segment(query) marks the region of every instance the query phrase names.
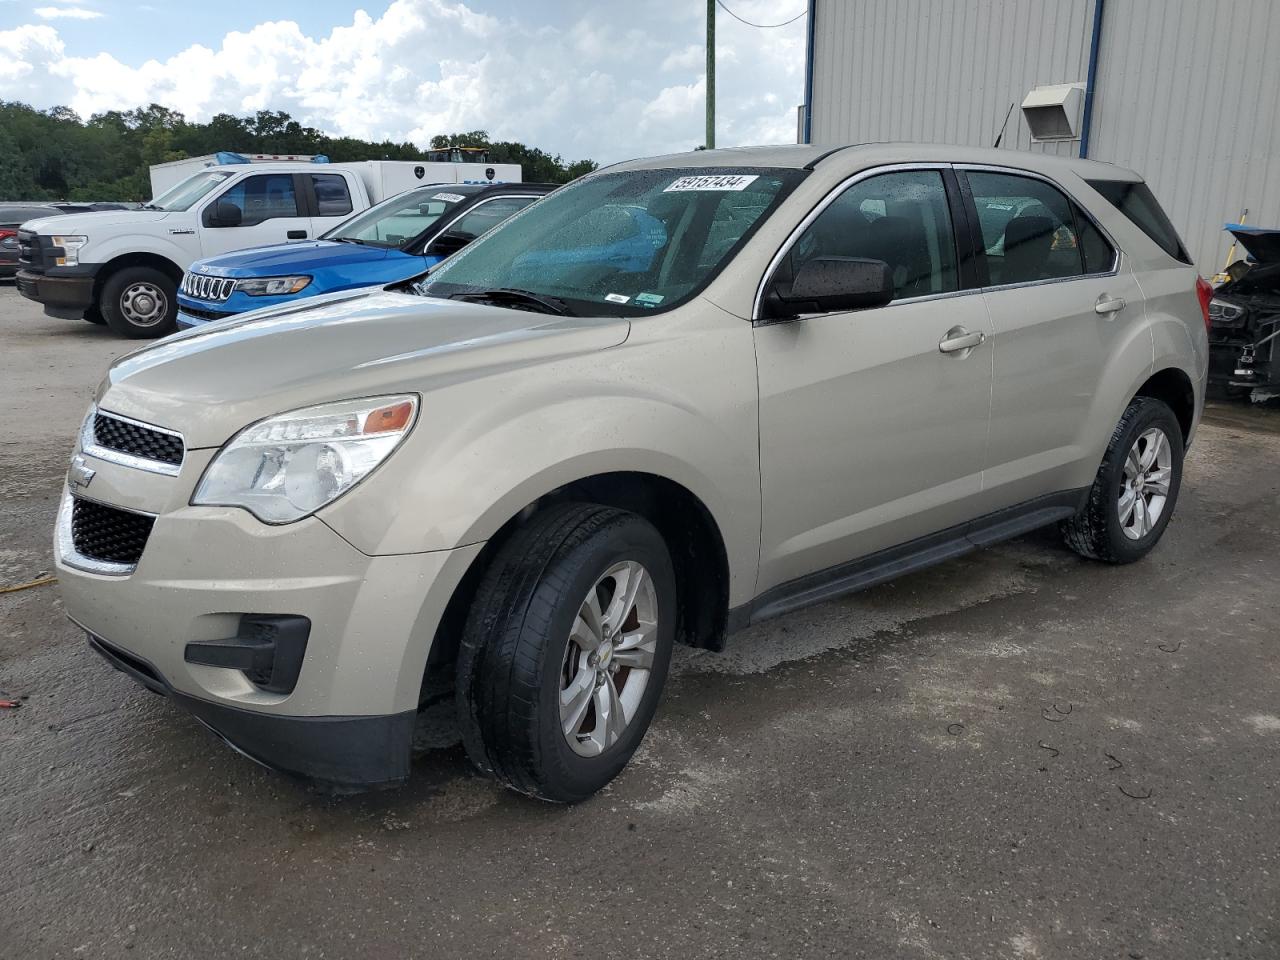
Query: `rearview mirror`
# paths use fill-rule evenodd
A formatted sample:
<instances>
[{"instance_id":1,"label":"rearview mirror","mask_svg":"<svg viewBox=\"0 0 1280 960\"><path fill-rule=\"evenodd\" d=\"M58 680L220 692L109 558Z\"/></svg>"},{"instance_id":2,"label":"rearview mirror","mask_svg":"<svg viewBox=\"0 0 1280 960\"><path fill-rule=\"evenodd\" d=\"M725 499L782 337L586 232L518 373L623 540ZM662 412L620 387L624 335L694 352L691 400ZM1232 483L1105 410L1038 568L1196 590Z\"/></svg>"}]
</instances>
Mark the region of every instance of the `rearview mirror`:
<instances>
[{"instance_id":1,"label":"rearview mirror","mask_svg":"<svg viewBox=\"0 0 1280 960\"><path fill-rule=\"evenodd\" d=\"M240 208L236 204L220 200L213 205L209 221L209 226L216 227L237 227L241 225L243 216Z\"/></svg>"},{"instance_id":2,"label":"rearview mirror","mask_svg":"<svg viewBox=\"0 0 1280 960\"><path fill-rule=\"evenodd\" d=\"M874 259L839 257L825 257L810 260L802 264L790 284L783 282L774 284L765 302L766 314L770 319L789 319L804 314L849 311L885 305L892 301L894 294L892 271L886 262Z\"/></svg>"}]
</instances>

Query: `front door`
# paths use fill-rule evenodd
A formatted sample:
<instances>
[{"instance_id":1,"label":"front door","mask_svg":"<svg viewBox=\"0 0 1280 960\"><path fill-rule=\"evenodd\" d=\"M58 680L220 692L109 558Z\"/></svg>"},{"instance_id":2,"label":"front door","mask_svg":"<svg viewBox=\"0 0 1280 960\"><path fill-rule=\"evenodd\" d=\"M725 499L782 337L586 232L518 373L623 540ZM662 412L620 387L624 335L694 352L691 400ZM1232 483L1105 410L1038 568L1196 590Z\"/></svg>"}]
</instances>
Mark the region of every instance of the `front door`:
<instances>
[{"instance_id":1,"label":"front door","mask_svg":"<svg viewBox=\"0 0 1280 960\"><path fill-rule=\"evenodd\" d=\"M785 254L771 281L788 278L803 261L815 257L859 257L885 260L894 273L895 300L886 306L856 312L816 315L755 328L759 380L762 505L762 551L758 592L971 520L980 490L987 438L992 369L987 308L979 290L962 288L951 211L959 206L955 190L947 190L948 170L907 169L873 174L851 185L824 209Z\"/></svg>"},{"instance_id":2,"label":"front door","mask_svg":"<svg viewBox=\"0 0 1280 960\"><path fill-rule=\"evenodd\" d=\"M247 248L307 239L312 236L312 220L299 196L294 174L277 172L257 174L240 179L207 204L202 211L201 242L203 256L207 257ZM239 225L221 225L213 213L218 208L239 210Z\"/></svg>"}]
</instances>

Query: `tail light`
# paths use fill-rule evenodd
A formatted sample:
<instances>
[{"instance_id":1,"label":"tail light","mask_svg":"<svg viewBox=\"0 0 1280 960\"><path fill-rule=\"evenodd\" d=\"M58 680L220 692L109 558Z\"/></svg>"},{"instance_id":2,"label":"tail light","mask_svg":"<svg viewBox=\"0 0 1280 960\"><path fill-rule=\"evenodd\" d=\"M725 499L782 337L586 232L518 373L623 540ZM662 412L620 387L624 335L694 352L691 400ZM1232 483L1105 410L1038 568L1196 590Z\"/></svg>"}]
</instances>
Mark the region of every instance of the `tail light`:
<instances>
[{"instance_id":1,"label":"tail light","mask_svg":"<svg viewBox=\"0 0 1280 960\"><path fill-rule=\"evenodd\" d=\"M5 243L5 241L11 241L17 236L17 229L6 228L0 227L0 243ZM13 246L12 242L6 245Z\"/></svg>"},{"instance_id":2,"label":"tail light","mask_svg":"<svg viewBox=\"0 0 1280 960\"><path fill-rule=\"evenodd\" d=\"M1211 324L1209 308L1213 297L1214 289L1210 282L1201 276L1198 276L1196 283L1196 292L1202 312L1206 330L1210 330Z\"/></svg>"}]
</instances>

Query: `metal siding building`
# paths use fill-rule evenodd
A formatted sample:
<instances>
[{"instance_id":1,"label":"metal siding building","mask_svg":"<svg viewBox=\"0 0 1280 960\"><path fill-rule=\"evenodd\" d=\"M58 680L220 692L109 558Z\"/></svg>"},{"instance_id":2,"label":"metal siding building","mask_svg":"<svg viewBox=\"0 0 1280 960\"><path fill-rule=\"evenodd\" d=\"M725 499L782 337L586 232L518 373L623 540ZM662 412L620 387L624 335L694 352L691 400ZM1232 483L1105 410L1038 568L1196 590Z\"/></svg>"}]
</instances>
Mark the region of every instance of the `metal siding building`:
<instances>
[{"instance_id":1,"label":"metal siding building","mask_svg":"<svg viewBox=\"0 0 1280 960\"><path fill-rule=\"evenodd\" d=\"M1280 0L810 0L810 56L805 114L811 143L905 140L991 146L1012 103L1002 147L1078 156L1082 141L1033 142L1018 105L1035 85L1087 82L1096 15L1101 10L1091 121L1086 132L1089 157L1136 169L1147 179L1182 235L1203 274L1221 270L1230 240L1221 227L1248 207L1251 224L1280 227L1280 41Z\"/></svg>"}]
</instances>

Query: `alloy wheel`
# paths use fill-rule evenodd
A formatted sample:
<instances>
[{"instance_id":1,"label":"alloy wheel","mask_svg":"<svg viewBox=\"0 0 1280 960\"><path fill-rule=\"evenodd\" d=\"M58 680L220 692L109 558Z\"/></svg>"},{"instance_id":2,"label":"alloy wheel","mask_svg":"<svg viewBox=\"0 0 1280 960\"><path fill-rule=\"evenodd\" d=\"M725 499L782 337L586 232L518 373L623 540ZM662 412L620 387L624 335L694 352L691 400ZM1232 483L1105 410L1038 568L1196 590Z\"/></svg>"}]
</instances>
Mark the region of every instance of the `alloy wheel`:
<instances>
[{"instance_id":1,"label":"alloy wheel","mask_svg":"<svg viewBox=\"0 0 1280 960\"><path fill-rule=\"evenodd\" d=\"M658 638L657 597L652 577L640 563L625 560L610 567L589 590L578 611L566 647L561 670L559 700L562 732L574 752L585 757L597 756L619 741L637 712L652 672Z\"/></svg>"},{"instance_id":2,"label":"alloy wheel","mask_svg":"<svg viewBox=\"0 0 1280 960\"><path fill-rule=\"evenodd\" d=\"M1167 435L1158 427L1151 427L1140 434L1134 442L1125 459L1117 504L1121 528L1126 537L1135 540L1143 538L1155 528L1166 507L1172 478L1172 455Z\"/></svg>"}]
</instances>

